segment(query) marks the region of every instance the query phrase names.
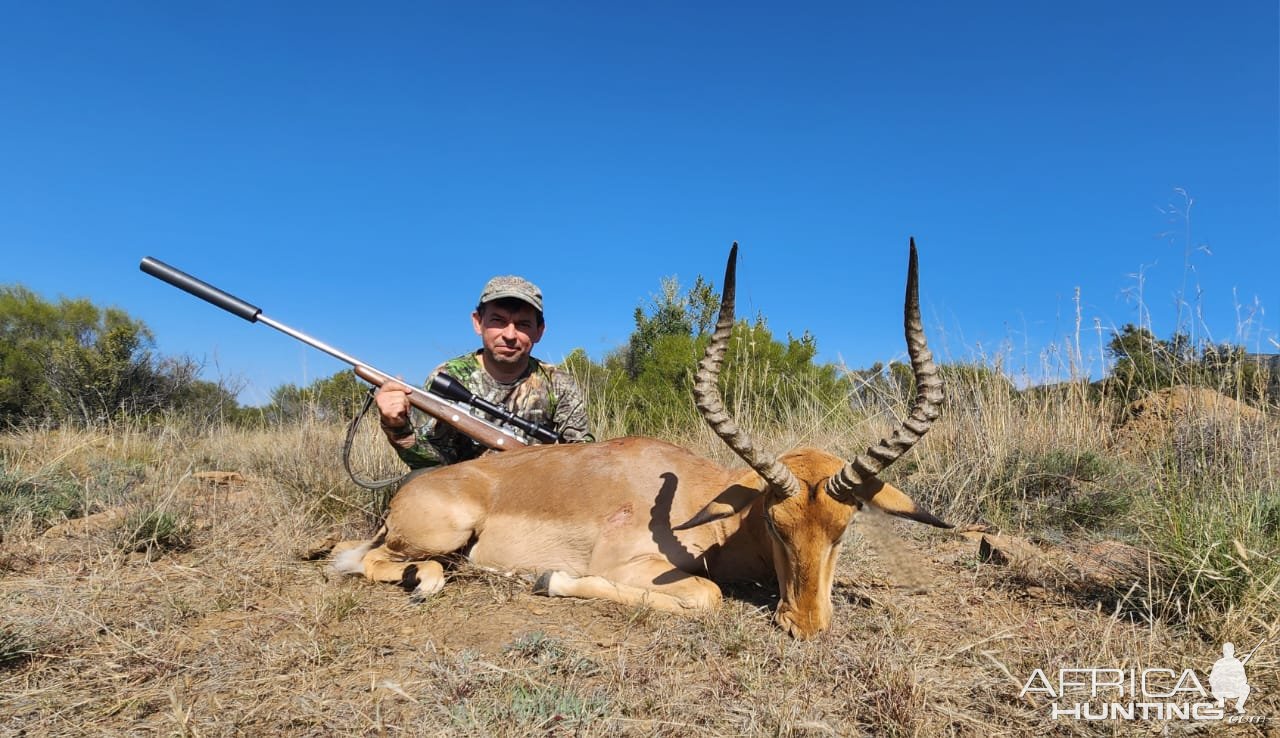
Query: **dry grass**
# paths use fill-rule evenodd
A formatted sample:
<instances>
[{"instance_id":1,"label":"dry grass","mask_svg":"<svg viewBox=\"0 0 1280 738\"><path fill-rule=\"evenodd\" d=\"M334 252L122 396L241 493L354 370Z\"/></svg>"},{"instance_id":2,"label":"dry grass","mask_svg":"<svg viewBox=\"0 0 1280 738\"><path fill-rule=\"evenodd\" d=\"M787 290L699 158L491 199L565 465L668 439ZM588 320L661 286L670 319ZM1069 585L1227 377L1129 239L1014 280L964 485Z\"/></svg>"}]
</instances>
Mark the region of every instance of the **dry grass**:
<instances>
[{"instance_id":1,"label":"dry grass","mask_svg":"<svg viewBox=\"0 0 1280 738\"><path fill-rule=\"evenodd\" d=\"M1111 735L1180 727L1050 720L1044 698L1017 697L1031 670L1085 665L1208 669L1224 639L1248 648L1267 637L1280 638L1280 489L1280 440L1273 417L1254 424L1182 426L1136 457L1115 449L1109 414L1080 390L1019 396L999 386L952 387L944 421L894 471L893 479L957 523L988 519L1007 530L1061 543L1117 537L1153 553L1147 577L1117 592L1086 592L1012 568L980 563L969 541L868 517L846 544L835 589L836 613L831 632L811 642L794 642L771 625L772 592L760 587L732 588L721 612L688 619L606 603L535 598L526 577L461 568L438 597L416 606L398 588L331 576L322 562L305 560L314 542L327 536L360 537L370 532L382 501L349 483L337 459L341 430L318 423L254 433L172 426L144 431L13 433L0 438L3 543L0 549L0 733L18 735L776 735ZM781 447L804 443L853 454L885 429L891 417L809 407L785 428L756 433ZM1273 639L1250 661L1250 714L1280 716L1280 643ZM373 478L395 467L376 438L365 435L357 447L357 466ZM63 535L44 535L58 519L115 509L128 513ZM727 462L719 443L699 429L679 440ZM244 483L211 487L193 474L214 469L240 472Z\"/></svg>"}]
</instances>

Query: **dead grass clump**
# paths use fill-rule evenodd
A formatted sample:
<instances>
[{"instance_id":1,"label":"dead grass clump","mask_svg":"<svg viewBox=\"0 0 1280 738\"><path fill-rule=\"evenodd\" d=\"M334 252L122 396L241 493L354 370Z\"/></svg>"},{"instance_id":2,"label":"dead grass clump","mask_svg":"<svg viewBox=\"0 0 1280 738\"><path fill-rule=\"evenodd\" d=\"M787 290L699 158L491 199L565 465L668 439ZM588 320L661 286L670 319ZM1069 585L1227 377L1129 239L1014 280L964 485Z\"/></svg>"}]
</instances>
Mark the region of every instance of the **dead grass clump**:
<instances>
[{"instance_id":1,"label":"dead grass clump","mask_svg":"<svg viewBox=\"0 0 1280 738\"><path fill-rule=\"evenodd\" d=\"M9 433L0 448L4 464L0 469L0 540L31 537L66 522L112 509L131 497L146 478L146 467L133 454L139 447L136 437L114 440L110 434L102 431L27 431Z\"/></svg>"},{"instance_id":2,"label":"dead grass clump","mask_svg":"<svg viewBox=\"0 0 1280 738\"><path fill-rule=\"evenodd\" d=\"M37 654L40 649L39 639L28 628L24 628L15 623L2 623L0 627L0 672L7 669L16 667L28 661Z\"/></svg>"},{"instance_id":3,"label":"dead grass clump","mask_svg":"<svg viewBox=\"0 0 1280 738\"><path fill-rule=\"evenodd\" d=\"M1223 482L1225 477L1237 482L1241 473L1251 475L1260 469L1265 469L1271 461L1269 453L1275 446L1275 440L1267 437L1268 432L1266 423L1259 419L1247 419L1229 420L1210 417L1196 417L1178 423L1156 448L1157 457L1168 461L1173 473L1185 480L1194 480L1198 483Z\"/></svg>"},{"instance_id":4,"label":"dead grass clump","mask_svg":"<svg viewBox=\"0 0 1280 738\"><path fill-rule=\"evenodd\" d=\"M1133 493L1116 484L1117 464L1111 459L1088 449L1057 449L1040 453L1014 449L991 474L988 492L991 502L986 511L987 516L1003 525L1032 530L1059 538L1083 530L1099 535L1110 534L1127 527L1128 515L1133 505Z\"/></svg>"},{"instance_id":5,"label":"dead grass clump","mask_svg":"<svg viewBox=\"0 0 1280 738\"><path fill-rule=\"evenodd\" d=\"M223 450L219 455L226 467L267 480L283 493L288 504L301 510L315 524L331 526L358 521L362 527L376 525L386 504L391 488L380 494L354 486L341 464L339 456L344 428L314 420L286 426L249 432L245 445ZM388 457L395 459L384 439L369 432L359 435L353 451L353 465L363 475L380 478L397 475L385 472ZM401 474L406 471L401 463L398 468Z\"/></svg>"}]
</instances>

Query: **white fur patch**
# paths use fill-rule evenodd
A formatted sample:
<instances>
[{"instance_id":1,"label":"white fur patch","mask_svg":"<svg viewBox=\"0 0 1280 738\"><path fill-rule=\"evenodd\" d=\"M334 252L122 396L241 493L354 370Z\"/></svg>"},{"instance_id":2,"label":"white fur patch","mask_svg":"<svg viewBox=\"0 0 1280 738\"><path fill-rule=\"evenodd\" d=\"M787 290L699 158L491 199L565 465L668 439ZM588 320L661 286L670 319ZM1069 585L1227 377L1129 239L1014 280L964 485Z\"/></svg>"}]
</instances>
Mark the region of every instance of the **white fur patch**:
<instances>
[{"instance_id":1,"label":"white fur patch","mask_svg":"<svg viewBox=\"0 0 1280 738\"><path fill-rule=\"evenodd\" d=\"M330 567L333 571L346 574L364 575L363 558L372 547L372 542L368 542L354 548L343 551L333 558Z\"/></svg>"},{"instance_id":2,"label":"white fur patch","mask_svg":"<svg viewBox=\"0 0 1280 738\"><path fill-rule=\"evenodd\" d=\"M445 581L443 576L430 576L421 578L413 593L417 597L421 599L425 599L434 595L441 591L444 585Z\"/></svg>"}]
</instances>

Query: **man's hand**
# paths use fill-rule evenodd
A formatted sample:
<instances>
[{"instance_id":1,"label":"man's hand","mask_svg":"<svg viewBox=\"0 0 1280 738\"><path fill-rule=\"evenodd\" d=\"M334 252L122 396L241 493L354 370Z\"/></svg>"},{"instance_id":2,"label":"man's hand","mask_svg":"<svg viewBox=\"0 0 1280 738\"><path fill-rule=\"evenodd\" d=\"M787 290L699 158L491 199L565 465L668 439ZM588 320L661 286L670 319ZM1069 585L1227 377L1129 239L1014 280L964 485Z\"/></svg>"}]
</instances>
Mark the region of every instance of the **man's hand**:
<instances>
[{"instance_id":1,"label":"man's hand","mask_svg":"<svg viewBox=\"0 0 1280 738\"><path fill-rule=\"evenodd\" d=\"M409 448L416 443L410 417L411 406L408 399L409 388L402 383L392 380L383 384L374 395L379 410L381 425L389 440L394 444L403 448Z\"/></svg>"}]
</instances>

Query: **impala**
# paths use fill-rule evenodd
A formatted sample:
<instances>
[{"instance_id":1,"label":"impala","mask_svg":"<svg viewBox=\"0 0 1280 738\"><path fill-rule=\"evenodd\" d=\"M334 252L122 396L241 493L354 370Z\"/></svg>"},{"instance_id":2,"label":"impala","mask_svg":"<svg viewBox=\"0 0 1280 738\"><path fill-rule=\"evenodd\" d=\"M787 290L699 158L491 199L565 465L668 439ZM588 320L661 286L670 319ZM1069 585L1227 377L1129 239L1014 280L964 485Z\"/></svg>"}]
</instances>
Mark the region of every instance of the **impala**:
<instances>
[{"instance_id":1,"label":"impala","mask_svg":"<svg viewBox=\"0 0 1280 738\"><path fill-rule=\"evenodd\" d=\"M917 387L911 409L899 428L850 462L815 448L800 448L776 457L760 451L726 412L716 384L734 322L736 242L729 253L718 323L697 372L693 389L698 409L714 431L747 465L729 469L673 444L651 438L629 437L597 443L527 447L417 474L402 486L391 502L385 522L372 541L350 541L335 547L334 568L378 581L401 583L421 598L436 593L444 584L443 560L460 553L481 566L541 572L534 591L548 596L598 598L682 613L717 608L722 596L717 581L776 582L780 594L774 621L796 638L811 638L830 626L832 581L841 542L855 513L864 505L933 526L951 528L877 475L914 445L938 416L943 388L923 332L919 308L916 248L911 240L905 300L905 335Z\"/></svg>"}]
</instances>

